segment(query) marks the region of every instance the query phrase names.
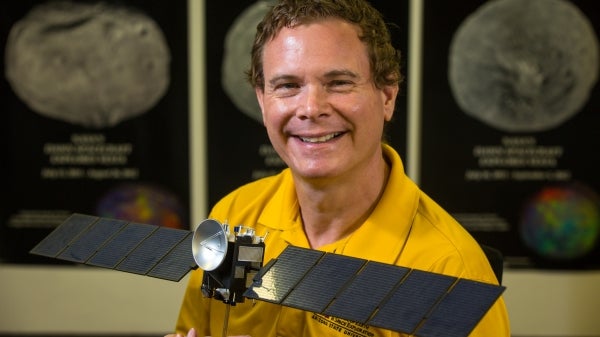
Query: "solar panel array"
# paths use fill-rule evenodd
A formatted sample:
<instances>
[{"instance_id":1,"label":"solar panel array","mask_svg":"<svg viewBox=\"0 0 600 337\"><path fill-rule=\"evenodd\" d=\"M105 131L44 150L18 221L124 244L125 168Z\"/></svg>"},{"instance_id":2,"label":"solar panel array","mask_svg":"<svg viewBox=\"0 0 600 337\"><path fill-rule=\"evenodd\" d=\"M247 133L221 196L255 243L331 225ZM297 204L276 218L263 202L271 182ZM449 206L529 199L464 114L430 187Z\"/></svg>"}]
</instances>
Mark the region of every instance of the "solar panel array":
<instances>
[{"instance_id":1,"label":"solar panel array","mask_svg":"<svg viewBox=\"0 0 600 337\"><path fill-rule=\"evenodd\" d=\"M32 249L29 253L68 261L101 267L174 281L179 281L191 270L196 268L192 253L192 232L170 228L80 214L73 214Z\"/></svg>"},{"instance_id":2,"label":"solar panel array","mask_svg":"<svg viewBox=\"0 0 600 337\"><path fill-rule=\"evenodd\" d=\"M277 259L272 261L257 274L253 284L243 295L248 298L261 300L322 314L341 318L368 325L422 337L453 336L467 336L504 291L505 287L402 267L395 266L302 248L288 246Z\"/></svg>"}]
</instances>

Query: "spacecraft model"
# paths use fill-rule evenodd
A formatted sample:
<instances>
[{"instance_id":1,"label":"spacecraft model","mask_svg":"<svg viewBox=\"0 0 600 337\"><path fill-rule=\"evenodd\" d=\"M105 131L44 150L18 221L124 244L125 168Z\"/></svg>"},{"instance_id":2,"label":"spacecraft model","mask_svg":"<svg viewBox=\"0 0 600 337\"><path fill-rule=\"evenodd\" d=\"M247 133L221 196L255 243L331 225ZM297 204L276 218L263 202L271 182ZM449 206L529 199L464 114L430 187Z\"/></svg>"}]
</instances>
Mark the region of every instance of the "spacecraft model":
<instances>
[{"instance_id":1,"label":"spacecraft model","mask_svg":"<svg viewBox=\"0 0 600 337\"><path fill-rule=\"evenodd\" d=\"M237 226L231 231L228 225L212 219L203 220L194 231L189 231L74 213L31 250L32 254L174 281L179 281L190 271L199 267L204 271L202 289L203 295L225 302L228 314L230 306L248 299L265 301L421 337L452 336L467 336L504 291L506 287L331 253L292 246L288 246L278 257L264 264L265 237L257 236L251 227ZM226 314L223 332L226 337L228 318Z\"/></svg>"}]
</instances>

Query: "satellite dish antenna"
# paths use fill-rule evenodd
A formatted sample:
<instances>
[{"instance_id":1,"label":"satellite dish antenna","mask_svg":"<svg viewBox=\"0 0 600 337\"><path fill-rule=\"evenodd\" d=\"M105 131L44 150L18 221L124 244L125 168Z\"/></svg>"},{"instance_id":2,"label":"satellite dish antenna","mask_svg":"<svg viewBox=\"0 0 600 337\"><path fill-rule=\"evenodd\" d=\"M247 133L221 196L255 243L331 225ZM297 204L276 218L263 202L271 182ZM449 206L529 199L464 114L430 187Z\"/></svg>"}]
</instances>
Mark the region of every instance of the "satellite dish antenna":
<instances>
[{"instance_id":1,"label":"satellite dish antenna","mask_svg":"<svg viewBox=\"0 0 600 337\"><path fill-rule=\"evenodd\" d=\"M207 219L200 223L194 232L192 242L192 249L193 257L197 265L202 269L206 271L212 271L221 265L227 253L228 245L228 237L223 227L218 221L211 219Z\"/></svg>"}]
</instances>

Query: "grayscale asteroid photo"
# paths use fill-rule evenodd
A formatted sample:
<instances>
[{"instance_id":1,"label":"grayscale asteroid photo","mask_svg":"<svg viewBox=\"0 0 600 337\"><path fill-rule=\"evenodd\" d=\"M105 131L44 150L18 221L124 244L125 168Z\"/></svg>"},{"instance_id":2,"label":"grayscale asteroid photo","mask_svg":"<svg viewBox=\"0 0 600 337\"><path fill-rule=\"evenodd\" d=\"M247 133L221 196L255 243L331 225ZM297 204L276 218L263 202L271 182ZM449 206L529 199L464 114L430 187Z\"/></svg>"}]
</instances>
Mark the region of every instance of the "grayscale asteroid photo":
<instances>
[{"instance_id":1,"label":"grayscale asteroid photo","mask_svg":"<svg viewBox=\"0 0 600 337\"><path fill-rule=\"evenodd\" d=\"M35 112L47 117L73 124L93 128L104 128L114 126L123 121L143 114L153 107L164 95L170 83L170 51L162 31L155 21L138 10L101 3L80 3L62 1L44 3L33 8L20 20L11 27L5 50L5 76L16 95Z\"/></svg>"},{"instance_id":2,"label":"grayscale asteroid photo","mask_svg":"<svg viewBox=\"0 0 600 337\"><path fill-rule=\"evenodd\" d=\"M222 64L222 70L221 81L224 91L238 109L244 114L262 124L262 115L253 89L246 79L245 71L250 67L251 53L256 27L262 19L274 1L258 1L246 8L234 21L227 32L225 37L224 54Z\"/></svg>"},{"instance_id":3,"label":"grayscale asteroid photo","mask_svg":"<svg viewBox=\"0 0 600 337\"><path fill-rule=\"evenodd\" d=\"M597 36L588 18L574 4L564 0L489 0L464 20L456 31L450 46L448 75L451 89L457 104L465 113L494 128L509 132L539 132L558 127L578 113L589 99L590 93L598 79L599 65L599 45Z\"/></svg>"}]
</instances>

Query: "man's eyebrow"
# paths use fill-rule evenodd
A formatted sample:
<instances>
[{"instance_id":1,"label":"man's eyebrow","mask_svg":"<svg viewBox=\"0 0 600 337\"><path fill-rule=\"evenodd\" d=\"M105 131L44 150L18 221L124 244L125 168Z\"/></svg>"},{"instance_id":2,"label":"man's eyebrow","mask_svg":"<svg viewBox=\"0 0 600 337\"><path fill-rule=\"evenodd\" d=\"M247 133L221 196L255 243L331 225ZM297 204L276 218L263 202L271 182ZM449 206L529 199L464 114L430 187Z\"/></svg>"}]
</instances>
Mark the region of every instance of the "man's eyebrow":
<instances>
[{"instance_id":1,"label":"man's eyebrow","mask_svg":"<svg viewBox=\"0 0 600 337\"><path fill-rule=\"evenodd\" d=\"M359 74L356 73L350 70L344 69L335 69L325 73L322 78L329 79L344 76L352 78L360 78ZM281 82L285 82L292 81L294 82L299 80L298 76L287 74L280 74L282 75L277 75L273 77L267 82L270 86L274 86Z\"/></svg>"},{"instance_id":2,"label":"man's eyebrow","mask_svg":"<svg viewBox=\"0 0 600 337\"><path fill-rule=\"evenodd\" d=\"M332 78L342 76L347 76L353 78L360 78L359 74L356 73L350 70L344 69L335 69L337 70L332 70L325 73L324 77L327 78Z\"/></svg>"},{"instance_id":3,"label":"man's eyebrow","mask_svg":"<svg viewBox=\"0 0 600 337\"><path fill-rule=\"evenodd\" d=\"M269 79L268 83L272 86L273 86L280 82L293 81L295 81L299 78L296 76L284 74L282 75L277 75Z\"/></svg>"}]
</instances>

